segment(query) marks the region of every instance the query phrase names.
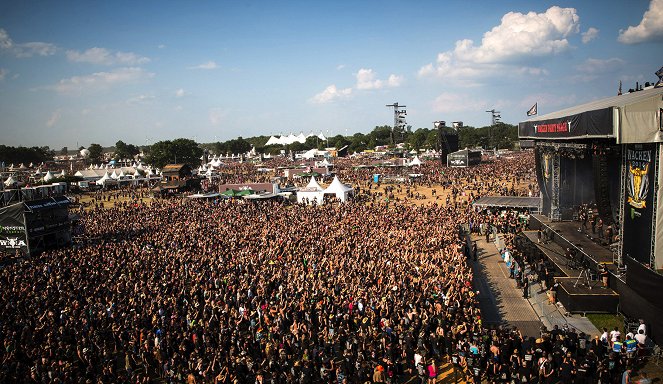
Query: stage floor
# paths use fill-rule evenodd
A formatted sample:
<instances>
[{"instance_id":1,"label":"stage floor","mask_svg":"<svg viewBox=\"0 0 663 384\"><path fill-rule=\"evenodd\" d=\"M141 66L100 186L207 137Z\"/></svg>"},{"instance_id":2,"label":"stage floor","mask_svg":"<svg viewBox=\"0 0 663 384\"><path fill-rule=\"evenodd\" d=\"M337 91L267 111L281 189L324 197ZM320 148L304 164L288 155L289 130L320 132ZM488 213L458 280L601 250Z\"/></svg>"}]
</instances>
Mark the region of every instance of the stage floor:
<instances>
[{"instance_id":1,"label":"stage floor","mask_svg":"<svg viewBox=\"0 0 663 384\"><path fill-rule=\"evenodd\" d=\"M551 229L555 232L555 236L558 236L571 246L573 246L597 264L602 264L606 265L613 264L613 253L609 247L600 245L593 240L591 236L591 229L581 232L577 231L581 223L574 221L553 222L547 217L542 215L534 214L533 219L542 225ZM559 244L559 241L552 240Z\"/></svg>"},{"instance_id":2,"label":"stage floor","mask_svg":"<svg viewBox=\"0 0 663 384\"><path fill-rule=\"evenodd\" d=\"M555 266L561 272L568 277L574 278L579 276L581 271L580 269L570 268L569 261L565 255L565 249L558 244L552 241L545 243L544 242L538 243L537 231L527 231L523 233L531 243L533 243Z\"/></svg>"}]
</instances>

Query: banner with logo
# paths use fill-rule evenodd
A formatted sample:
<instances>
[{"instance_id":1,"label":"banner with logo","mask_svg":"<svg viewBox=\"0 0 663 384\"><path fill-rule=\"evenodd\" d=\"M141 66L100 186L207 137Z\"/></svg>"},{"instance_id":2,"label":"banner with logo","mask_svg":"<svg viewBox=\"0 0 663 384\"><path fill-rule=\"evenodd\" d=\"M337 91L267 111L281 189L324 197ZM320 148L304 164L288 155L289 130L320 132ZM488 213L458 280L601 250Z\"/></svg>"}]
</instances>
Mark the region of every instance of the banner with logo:
<instances>
[{"instance_id":1,"label":"banner with logo","mask_svg":"<svg viewBox=\"0 0 663 384\"><path fill-rule=\"evenodd\" d=\"M604 137L614 137L613 126L613 115L612 108L598 109L600 110L588 111L559 118L540 120L530 120L519 123L519 138L530 138L534 139L541 138L560 138L564 139L575 138Z\"/></svg>"},{"instance_id":2,"label":"banner with logo","mask_svg":"<svg viewBox=\"0 0 663 384\"><path fill-rule=\"evenodd\" d=\"M26 234L24 219L24 203L18 203L12 205L0 208L0 252L14 253L17 249L27 254L28 250Z\"/></svg>"},{"instance_id":3,"label":"banner with logo","mask_svg":"<svg viewBox=\"0 0 663 384\"><path fill-rule=\"evenodd\" d=\"M649 265L651 260L651 244L654 194L656 155L656 144L632 144L626 146L626 181L625 196L621 197L625 199L623 229L623 256L628 256L644 264Z\"/></svg>"}]
</instances>

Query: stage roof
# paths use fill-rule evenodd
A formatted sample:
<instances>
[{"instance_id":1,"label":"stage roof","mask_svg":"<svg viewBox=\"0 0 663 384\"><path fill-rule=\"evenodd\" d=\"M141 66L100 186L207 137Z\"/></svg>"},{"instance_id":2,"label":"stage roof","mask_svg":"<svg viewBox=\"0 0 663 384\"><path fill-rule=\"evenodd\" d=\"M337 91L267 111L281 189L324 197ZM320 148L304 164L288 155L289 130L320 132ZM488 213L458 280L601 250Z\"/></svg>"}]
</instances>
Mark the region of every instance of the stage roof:
<instances>
[{"instance_id":1,"label":"stage roof","mask_svg":"<svg viewBox=\"0 0 663 384\"><path fill-rule=\"evenodd\" d=\"M493 207L516 208L530 208L538 210L541 203L541 197L526 197L504 196L486 196L479 199L472 203L474 206L485 207Z\"/></svg>"},{"instance_id":2,"label":"stage roof","mask_svg":"<svg viewBox=\"0 0 663 384\"><path fill-rule=\"evenodd\" d=\"M663 142L663 135L659 129L661 125L661 108L663 108L663 86L625 94L594 101L558 111L535 117L519 123L519 138L524 139L535 139L539 140L562 139L602 138L616 138L618 143L632 143Z\"/></svg>"}]
</instances>

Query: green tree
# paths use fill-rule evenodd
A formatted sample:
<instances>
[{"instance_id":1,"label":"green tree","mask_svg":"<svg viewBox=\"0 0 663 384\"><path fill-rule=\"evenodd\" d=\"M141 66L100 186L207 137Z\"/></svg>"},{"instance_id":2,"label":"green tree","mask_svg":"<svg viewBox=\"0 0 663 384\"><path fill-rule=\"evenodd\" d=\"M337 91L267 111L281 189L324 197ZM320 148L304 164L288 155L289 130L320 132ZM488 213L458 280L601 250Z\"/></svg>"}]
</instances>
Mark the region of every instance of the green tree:
<instances>
[{"instance_id":1,"label":"green tree","mask_svg":"<svg viewBox=\"0 0 663 384\"><path fill-rule=\"evenodd\" d=\"M53 152L47 147L33 147L29 148L25 147L15 147L0 145L0 161L9 164L13 164L17 165L23 163L26 165L30 163L39 163L49 161L53 159Z\"/></svg>"},{"instance_id":2,"label":"green tree","mask_svg":"<svg viewBox=\"0 0 663 384\"><path fill-rule=\"evenodd\" d=\"M387 145L391 144L391 136L392 130L391 126L384 125L386 126L376 126L368 135L374 140L375 144L374 146L380 146Z\"/></svg>"},{"instance_id":3,"label":"green tree","mask_svg":"<svg viewBox=\"0 0 663 384\"><path fill-rule=\"evenodd\" d=\"M171 141L167 140L154 143L149 149L149 153L146 159L148 163L156 167L161 168L167 164L175 163L182 164L187 164L191 166L198 164L203 153L203 149L193 140L184 138L180 138Z\"/></svg>"},{"instance_id":4,"label":"green tree","mask_svg":"<svg viewBox=\"0 0 663 384\"><path fill-rule=\"evenodd\" d=\"M89 152L88 161L91 163L95 163L102 162L103 160L103 147L99 144L93 143L87 148Z\"/></svg>"},{"instance_id":5,"label":"green tree","mask_svg":"<svg viewBox=\"0 0 663 384\"><path fill-rule=\"evenodd\" d=\"M114 159L118 160L125 159L131 159L140 152L140 149L136 146L132 144L125 144L122 140L118 140L115 145Z\"/></svg>"},{"instance_id":6,"label":"green tree","mask_svg":"<svg viewBox=\"0 0 663 384\"><path fill-rule=\"evenodd\" d=\"M68 154L68 148L69 147L65 146L60 150L60 155L63 156L69 155Z\"/></svg>"}]
</instances>

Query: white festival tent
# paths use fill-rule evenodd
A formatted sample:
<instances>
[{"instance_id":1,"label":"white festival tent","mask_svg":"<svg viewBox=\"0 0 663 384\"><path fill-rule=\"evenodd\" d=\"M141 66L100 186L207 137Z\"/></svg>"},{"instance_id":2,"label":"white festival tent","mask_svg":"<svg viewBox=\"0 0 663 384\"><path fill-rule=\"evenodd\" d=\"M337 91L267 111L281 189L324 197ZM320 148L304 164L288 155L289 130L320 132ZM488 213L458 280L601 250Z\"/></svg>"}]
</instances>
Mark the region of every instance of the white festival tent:
<instances>
[{"instance_id":1,"label":"white festival tent","mask_svg":"<svg viewBox=\"0 0 663 384\"><path fill-rule=\"evenodd\" d=\"M106 172L102 177L102 178L96 181L96 184L99 185L104 186L107 184L114 182L116 180L113 180L108 172Z\"/></svg>"},{"instance_id":2,"label":"white festival tent","mask_svg":"<svg viewBox=\"0 0 663 384\"><path fill-rule=\"evenodd\" d=\"M339 199L343 202L347 201L348 197L353 192L353 188L347 186L340 182L340 181L336 175L332 182L323 192L325 194L333 194Z\"/></svg>"},{"instance_id":3,"label":"white festival tent","mask_svg":"<svg viewBox=\"0 0 663 384\"><path fill-rule=\"evenodd\" d=\"M49 170L43 178L44 181L47 182L48 182L56 178Z\"/></svg>"},{"instance_id":4,"label":"white festival tent","mask_svg":"<svg viewBox=\"0 0 663 384\"><path fill-rule=\"evenodd\" d=\"M10 176L4 181L4 185L7 186L12 186L18 183L17 182L12 176Z\"/></svg>"},{"instance_id":5,"label":"white festival tent","mask_svg":"<svg viewBox=\"0 0 663 384\"><path fill-rule=\"evenodd\" d=\"M418 156L415 156L413 160L409 163L409 166L421 166L422 164L422 163Z\"/></svg>"},{"instance_id":6,"label":"white festival tent","mask_svg":"<svg viewBox=\"0 0 663 384\"><path fill-rule=\"evenodd\" d=\"M308 204L315 204L322 205L324 198L324 191L322 187L317 181L313 175L310 181L306 187L300 188L297 192L297 202L300 203L308 202Z\"/></svg>"}]
</instances>

